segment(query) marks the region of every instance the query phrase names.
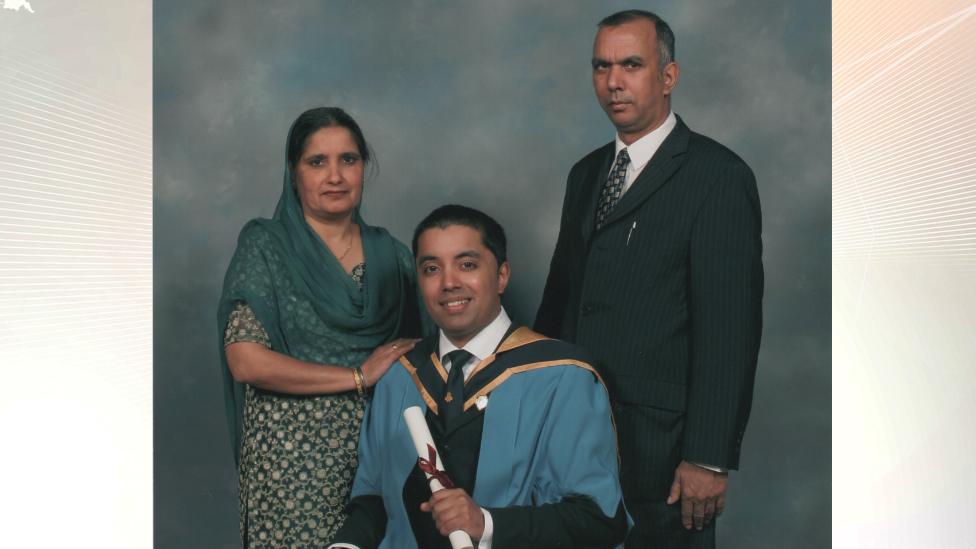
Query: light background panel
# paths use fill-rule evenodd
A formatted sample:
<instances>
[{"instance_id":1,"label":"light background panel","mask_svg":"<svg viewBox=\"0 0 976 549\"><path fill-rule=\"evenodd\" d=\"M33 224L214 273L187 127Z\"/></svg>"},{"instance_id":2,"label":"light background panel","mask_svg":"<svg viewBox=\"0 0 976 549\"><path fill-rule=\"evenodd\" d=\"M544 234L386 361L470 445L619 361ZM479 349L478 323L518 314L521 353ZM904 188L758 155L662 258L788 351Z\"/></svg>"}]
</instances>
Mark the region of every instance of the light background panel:
<instances>
[{"instance_id":1,"label":"light background panel","mask_svg":"<svg viewBox=\"0 0 976 549\"><path fill-rule=\"evenodd\" d=\"M151 172L151 12L149 3L37 1L16 11L8 0L0 11L0 365L4 387L0 394L1 469L4 497L0 499L0 530L6 547L152 547L151 349L152 231Z\"/></svg>"},{"instance_id":2,"label":"light background panel","mask_svg":"<svg viewBox=\"0 0 976 549\"><path fill-rule=\"evenodd\" d=\"M976 340L972 336L976 290L976 138L976 10L970 2L835 2L833 68L833 538L835 547L974 547L976 535L971 516L974 507L972 465Z\"/></svg>"}]
</instances>

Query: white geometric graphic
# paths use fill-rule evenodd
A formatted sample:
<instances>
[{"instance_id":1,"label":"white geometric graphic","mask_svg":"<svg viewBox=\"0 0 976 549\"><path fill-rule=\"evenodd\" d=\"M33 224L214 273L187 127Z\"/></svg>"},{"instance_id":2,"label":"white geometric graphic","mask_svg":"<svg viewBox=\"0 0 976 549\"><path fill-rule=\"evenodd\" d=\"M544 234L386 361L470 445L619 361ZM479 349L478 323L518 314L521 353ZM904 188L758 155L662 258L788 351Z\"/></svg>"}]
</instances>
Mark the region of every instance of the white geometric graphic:
<instances>
[{"instance_id":1,"label":"white geometric graphic","mask_svg":"<svg viewBox=\"0 0 976 549\"><path fill-rule=\"evenodd\" d=\"M30 13L35 13L30 4L29 0L3 0L3 9L17 11L21 10L21 8Z\"/></svg>"},{"instance_id":2,"label":"white geometric graphic","mask_svg":"<svg viewBox=\"0 0 976 549\"><path fill-rule=\"evenodd\" d=\"M976 6L967 0L918 3L905 0L853 0L833 3L833 140L832 399L833 497L832 548L893 549L924 547L976 547L976 527L971 522L971 496L976 490L971 468L976 441L969 435L976 410L971 389L976 383L976 340L972 336L976 298L976 69ZM853 458L865 467L850 466Z\"/></svg>"},{"instance_id":3,"label":"white geometric graphic","mask_svg":"<svg viewBox=\"0 0 976 549\"><path fill-rule=\"evenodd\" d=\"M0 393L0 432L30 452L11 452L8 443L0 443L0 471L18 471L17 475L4 475L0 512L3 547L85 547L145 549L152 548L152 123L145 65L151 64L151 4L143 0L122 3L109 1L61 2L55 16L45 3L0 0L0 195L0 370L5 388ZM65 443L76 449L69 460L51 459L62 454ZM47 516L62 517L56 529L50 528ZM45 495L57 491L58 501L45 501ZM45 442L52 431L65 436ZM24 421L29 410L42 410Z\"/></svg>"}]
</instances>

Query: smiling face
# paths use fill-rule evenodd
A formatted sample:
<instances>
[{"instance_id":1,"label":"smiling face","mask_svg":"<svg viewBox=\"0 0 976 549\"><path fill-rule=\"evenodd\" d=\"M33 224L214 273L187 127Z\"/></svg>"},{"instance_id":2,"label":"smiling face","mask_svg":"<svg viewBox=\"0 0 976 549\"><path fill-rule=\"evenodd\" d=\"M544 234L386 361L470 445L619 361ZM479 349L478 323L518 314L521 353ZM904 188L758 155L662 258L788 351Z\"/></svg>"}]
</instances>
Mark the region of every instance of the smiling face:
<instances>
[{"instance_id":1,"label":"smiling face","mask_svg":"<svg viewBox=\"0 0 976 549\"><path fill-rule=\"evenodd\" d=\"M420 234L417 241L417 263L418 281L427 309L434 321L452 343L460 348L496 318L501 308L500 297L507 285L509 277L509 267L506 261L499 267L493 253L483 245L480 233L476 229L462 225L450 225L445 228L433 227Z\"/></svg>"},{"instance_id":2,"label":"smiling face","mask_svg":"<svg viewBox=\"0 0 976 549\"><path fill-rule=\"evenodd\" d=\"M319 129L308 137L301 155L293 169L298 196L306 219L312 218L319 221L340 219L349 216L361 200L364 168L362 156L350 131L342 126L332 126Z\"/></svg>"},{"instance_id":3,"label":"smiling face","mask_svg":"<svg viewBox=\"0 0 976 549\"><path fill-rule=\"evenodd\" d=\"M660 71L658 66L659 56L658 45L654 23L644 18L616 26L600 27L594 43L592 64L594 89L599 103L617 129L622 141L628 145L650 132L664 122L670 110L669 98L678 78L678 66L671 62Z\"/></svg>"}]
</instances>

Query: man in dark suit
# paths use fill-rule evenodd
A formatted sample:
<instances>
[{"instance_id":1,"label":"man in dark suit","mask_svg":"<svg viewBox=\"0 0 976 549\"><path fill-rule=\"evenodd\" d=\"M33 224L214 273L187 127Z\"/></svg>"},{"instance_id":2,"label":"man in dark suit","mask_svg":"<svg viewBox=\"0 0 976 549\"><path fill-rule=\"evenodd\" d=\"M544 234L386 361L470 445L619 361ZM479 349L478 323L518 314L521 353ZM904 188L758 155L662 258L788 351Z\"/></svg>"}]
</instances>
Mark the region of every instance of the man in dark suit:
<instances>
[{"instance_id":1,"label":"man in dark suit","mask_svg":"<svg viewBox=\"0 0 976 549\"><path fill-rule=\"evenodd\" d=\"M679 78L672 31L664 21L650 12L632 10L611 15L599 23L592 61L596 97L617 130L615 140L585 156L570 171L562 212L560 230L535 328L541 333L581 344L594 355L608 386L617 427L621 456L621 480L628 509L635 522L626 546L663 548L714 547L714 518L724 510L728 470L737 468L742 438L749 414L761 331L761 306L763 282L760 205L754 176L748 166L725 146L691 131L670 109L670 96Z\"/></svg>"}]
</instances>

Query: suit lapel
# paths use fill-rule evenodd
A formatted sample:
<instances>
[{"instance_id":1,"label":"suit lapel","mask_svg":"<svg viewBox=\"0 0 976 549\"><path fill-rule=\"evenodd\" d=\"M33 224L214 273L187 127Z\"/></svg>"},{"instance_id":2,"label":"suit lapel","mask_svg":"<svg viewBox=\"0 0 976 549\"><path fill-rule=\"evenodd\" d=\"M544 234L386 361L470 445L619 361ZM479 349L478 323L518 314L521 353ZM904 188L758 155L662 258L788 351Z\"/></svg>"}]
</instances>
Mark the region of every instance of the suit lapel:
<instances>
[{"instance_id":1,"label":"suit lapel","mask_svg":"<svg viewBox=\"0 0 976 549\"><path fill-rule=\"evenodd\" d=\"M577 218L582 220L582 236L584 243L588 244L593 234L595 226L596 209L601 191L606 182L615 151L615 141L603 147L598 163L593 164L597 171L584 174L584 181L582 191L583 200L581 205L583 209L581 213Z\"/></svg>"},{"instance_id":2,"label":"suit lapel","mask_svg":"<svg viewBox=\"0 0 976 549\"><path fill-rule=\"evenodd\" d=\"M628 191L622 196L604 222L603 227L607 227L616 221L626 216L644 202L666 182L670 179L683 163L690 135L690 131L678 116L676 126L652 157ZM594 201L591 217L595 216L596 202Z\"/></svg>"},{"instance_id":3,"label":"suit lapel","mask_svg":"<svg viewBox=\"0 0 976 549\"><path fill-rule=\"evenodd\" d=\"M436 348L436 334L419 342L405 357L416 369L416 379L432 400L436 403L443 391L444 380L432 361L432 357ZM439 410L429 406L430 413L439 414ZM422 392L420 386L417 391Z\"/></svg>"}]
</instances>

